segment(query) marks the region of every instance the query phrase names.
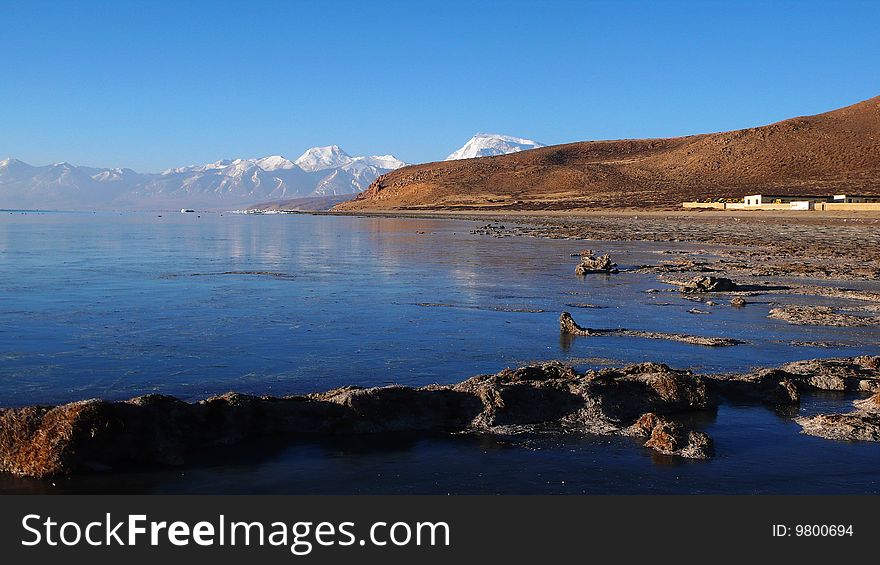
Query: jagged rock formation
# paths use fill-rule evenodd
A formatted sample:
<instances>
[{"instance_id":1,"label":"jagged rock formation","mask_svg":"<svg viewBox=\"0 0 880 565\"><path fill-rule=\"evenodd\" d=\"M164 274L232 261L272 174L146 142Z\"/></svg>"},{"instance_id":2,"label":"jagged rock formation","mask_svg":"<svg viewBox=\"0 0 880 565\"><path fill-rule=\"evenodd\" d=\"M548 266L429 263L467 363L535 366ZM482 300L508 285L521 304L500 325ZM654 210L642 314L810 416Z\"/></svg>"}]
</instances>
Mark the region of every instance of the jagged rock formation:
<instances>
[{"instance_id":1,"label":"jagged rock formation","mask_svg":"<svg viewBox=\"0 0 880 565\"><path fill-rule=\"evenodd\" d=\"M699 431L689 430L680 424L676 423L652 413L646 413L632 426L626 430L627 434L637 436L648 436L645 446L667 455L675 455L695 459L708 459L714 455L714 441L706 434Z\"/></svg>"},{"instance_id":2,"label":"jagged rock formation","mask_svg":"<svg viewBox=\"0 0 880 565\"><path fill-rule=\"evenodd\" d=\"M616 263L612 262L609 255L605 254L597 257L591 254L581 255L581 262L576 268L576 275L583 275L597 273L610 273L617 272Z\"/></svg>"},{"instance_id":3,"label":"jagged rock formation","mask_svg":"<svg viewBox=\"0 0 880 565\"><path fill-rule=\"evenodd\" d=\"M812 360L742 375L697 375L653 362L581 373L555 362L476 376L457 384L414 388L395 386L367 388L345 387L322 393L281 398L252 396L230 393L192 404L163 395L148 395L121 402L89 400L62 405L0 409L0 471L26 476L40 477L135 465L177 465L185 463L195 451L232 445L260 437L295 437L396 432L461 432L498 433L539 427L565 433L615 434L646 439L645 446L664 454L694 458L710 458L714 449L711 439L703 432L686 427L677 417L689 412L713 410L722 397L753 400L775 406L797 406L800 390L814 389L880 391L880 357L860 357L849 359ZM878 440L878 395L859 403L855 413L798 419L806 433L834 439Z\"/></svg>"}]
</instances>

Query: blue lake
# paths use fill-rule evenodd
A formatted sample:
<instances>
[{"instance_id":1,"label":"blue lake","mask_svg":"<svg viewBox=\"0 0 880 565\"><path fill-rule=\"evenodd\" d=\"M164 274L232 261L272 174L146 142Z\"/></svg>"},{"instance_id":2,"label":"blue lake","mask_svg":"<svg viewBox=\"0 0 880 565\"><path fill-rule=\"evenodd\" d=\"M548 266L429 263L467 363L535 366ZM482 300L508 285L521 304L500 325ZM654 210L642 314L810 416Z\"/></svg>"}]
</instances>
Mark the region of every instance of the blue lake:
<instances>
[{"instance_id":1,"label":"blue lake","mask_svg":"<svg viewBox=\"0 0 880 565\"><path fill-rule=\"evenodd\" d=\"M4 212L0 214L0 406L51 404L92 397L121 399L155 391L193 400L228 391L278 395L318 391L346 385L447 383L533 361L557 359L585 368L651 360L707 372L750 369L798 359L878 353L877 329L794 326L766 318L770 302L803 302L796 296L757 297L744 308L700 305L669 292L645 293L664 286L650 273L576 278L574 254L585 248L608 253L623 267L672 259L663 250L712 252L710 248L685 244L493 238L470 233L480 222L292 215L62 213ZM685 462L656 457L626 438L515 438L448 437L284 445L252 456L245 452L187 470L135 472L62 480L56 488L45 482L0 478L0 491L114 489L155 492L880 492L877 445L835 443L799 435L797 425L763 408L726 406L704 427L716 440L720 456L709 462ZM560 339L557 316L566 309L583 325L725 336L748 340L748 345L717 349L664 341L622 337ZM852 398L835 397L833 404L844 410ZM793 342L826 342L826 347L802 346ZM827 399L807 399L804 410ZM696 305L710 315L689 314Z\"/></svg>"}]
</instances>

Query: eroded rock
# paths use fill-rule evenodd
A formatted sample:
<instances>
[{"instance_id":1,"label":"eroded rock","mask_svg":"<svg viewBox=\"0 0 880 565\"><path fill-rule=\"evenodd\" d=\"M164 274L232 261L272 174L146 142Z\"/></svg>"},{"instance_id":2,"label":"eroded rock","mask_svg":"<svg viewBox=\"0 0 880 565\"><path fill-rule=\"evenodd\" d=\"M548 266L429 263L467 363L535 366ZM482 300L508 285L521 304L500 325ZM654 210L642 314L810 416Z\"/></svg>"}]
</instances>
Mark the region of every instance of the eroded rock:
<instances>
[{"instance_id":1,"label":"eroded rock","mask_svg":"<svg viewBox=\"0 0 880 565\"><path fill-rule=\"evenodd\" d=\"M787 405L798 405L800 400L799 382L797 376L779 369L760 369L752 373L727 375L710 375L705 378L712 390L733 400L760 403L772 406Z\"/></svg>"},{"instance_id":2,"label":"eroded rock","mask_svg":"<svg viewBox=\"0 0 880 565\"><path fill-rule=\"evenodd\" d=\"M837 311L833 308L826 306L784 305L771 309L768 314L769 318L778 319L794 325L815 325L841 327L857 327L872 326L880 324L880 319L874 317L858 316Z\"/></svg>"},{"instance_id":3,"label":"eroded rock","mask_svg":"<svg viewBox=\"0 0 880 565\"><path fill-rule=\"evenodd\" d=\"M711 347L718 347L738 345L746 342L731 338L697 336L686 334L633 330L625 328L602 329L586 328L577 324L568 312L562 312L560 316L560 330L562 334L588 337L603 336L622 336L639 337L649 339L661 339Z\"/></svg>"},{"instance_id":4,"label":"eroded rock","mask_svg":"<svg viewBox=\"0 0 880 565\"><path fill-rule=\"evenodd\" d=\"M833 358L798 361L782 365L779 369L791 375L793 380L800 386L809 389L822 390L880 392L880 356L860 356L851 358Z\"/></svg>"},{"instance_id":5,"label":"eroded rock","mask_svg":"<svg viewBox=\"0 0 880 565\"><path fill-rule=\"evenodd\" d=\"M645 446L664 454L696 459L708 459L714 455L714 443L710 437L703 432L688 429L681 424L650 412L643 415L631 426L625 430L623 434L641 437L648 437Z\"/></svg>"},{"instance_id":6,"label":"eroded rock","mask_svg":"<svg viewBox=\"0 0 880 565\"><path fill-rule=\"evenodd\" d=\"M841 414L829 414L798 418L796 420L805 434L832 440L845 441L880 441L880 415L856 412Z\"/></svg>"},{"instance_id":7,"label":"eroded rock","mask_svg":"<svg viewBox=\"0 0 880 565\"><path fill-rule=\"evenodd\" d=\"M685 429L682 425L671 422L663 422L654 428L649 439L644 445L667 455L677 455L682 457L698 459L707 459L713 457L714 447L711 438L703 432Z\"/></svg>"},{"instance_id":8,"label":"eroded rock","mask_svg":"<svg viewBox=\"0 0 880 565\"><path fill-rule=\"evenodd\" d=\"M614 273L618 272L616 263L612 262L609 255L605 254L597 257L591 254L582 254L580 263L576 268L576 275L583 275L597 273Z\"/></svg>"},{"instance_id":9,"label":"eroded rock","mask_svg":"<svg viewBox=\"0 0 880 565\"><path fill-rule=\"evenodd\" d=\"M673 283L678 285L681 292L692 293L727 292L738 290L738 285L728 278L702 275L693 277L690 281Z\"/></svg>"},{"instance_id":10,"label":"eroded rock","mask_svg":"<svg viewBox=\"0 0 880 565\"><path fill-rule=\"evenodd\" d=\"M89 400L62 405L0 409L0 470L19 475L41 477L136 465L178 465L187 462L195 451L237 444L261 437L294 437L397 432L464 432L499 433L536 426L563 432L633 435L647 438L646 446L661 452L684 457L710 457L712 450L711 438L679 423L679 414L714 410L721 395L779 405L794 405L803 389L874 391L873 397L856 403L854 412L797 419L807 433L833 439L879 440L880 436L880 357L864 357L804 361L742 375L698 375L652 362L580 373L556 362L505 370L493 375L479 375L454 385L434 385L417 388L393 386L367 388L345 387L317 394L279 398L230 393L190 404L168 396L148 395L121 402Z\"/></svg>"},{"instance_id":11,"label":"eroded rock","mask_svg":"<svg viewBox=\"0 0 880 565\"><path fill-rule=\"evenodd\" d=\"M842 441L880 441L880 393L876 393L872 397L853 402L855 408L852 412L840 414L825 414L807 417L796 418L795 420L802 428L803 433L827 439Z\"/></svg>"}]
</instances>

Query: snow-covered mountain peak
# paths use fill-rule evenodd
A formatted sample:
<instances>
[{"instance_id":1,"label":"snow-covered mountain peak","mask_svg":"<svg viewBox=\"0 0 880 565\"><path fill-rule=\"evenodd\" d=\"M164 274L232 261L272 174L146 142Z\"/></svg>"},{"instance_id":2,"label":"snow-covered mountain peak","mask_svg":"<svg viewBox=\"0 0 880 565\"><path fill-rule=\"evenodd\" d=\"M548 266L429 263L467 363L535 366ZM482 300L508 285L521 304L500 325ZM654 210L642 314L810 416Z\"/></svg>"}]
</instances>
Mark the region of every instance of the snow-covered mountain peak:
<instances>
[{"instance_id":1,"label":"snow-covered mountain peak","mask_svg":"<svg viewBox=\"0 0 880 565\"><path fill-rule=\"evenodd\" d=\"M0 174L9 175L18 173L23 171L32 170L31 166L17 159L16 159L10 157L0 160Z\"/></svg>"},{"instance_id":2,"label":"snow-covered mountain peak","mask_svg":"<svg viewBox=\"0 0 880 565\"><path fill-rule=\"evenodd\" d=\"M498 134L484 133L477 133L462 147L448 156L446 160L454 160L506 154L542 147L545 145L535 141L523 138Z\"/></svg>"},{"instance_id":3,"label":"snow-covered mountain peak","mask_svg":"<svg viewBox=\"0 0 880 565\"><path fill-rule=\"evenodd\" d=\"M352 157L346 153L338 145L329 145L331 146L315 147L311 148L305 151L294 163L305 171L310 172L318 171L331 168L339 167L353 161Z\"/></svg>"},{"instance_id":4,"label":"snow-covered mountain peak","mask_svg":"<svg viewBox=\"0 0 880 565\"><path fill-rule=\"evenodd\" d=\"M255 162L256 165L265 171L270 171L295 168L297 165L293 162L280 155L274 155L258 159Z\"/></svg>"},{"instance_id":5,"label":"snow-covered mountain peak","mask_svg":"<svg viewBox=\"0 0 880 565\"><path fill-rule=\"evenodd\" d=\"M390 155L371 156L355 157L352 161L361 162L379 168L393 170L405 166L406 163L389 154Z\"/></svg>"},{"instance_id":6,"label":"snow-covered mountain peak","mask_svg":"<svg viewBox=\"0 0 880 565\"><path fill-rule=\"evenodd\" d=\"M173 209L203 207L211 208L247 205L287 198L355 194L364 190L378 177L405 164L391 155L351 157L336 145L309 149L295 163L280 155L257 158L244 158L219 160L212 163L171 168L159 173L138 173L128 168L106 168L80 167L64 163L35 167L11 158L0 161L0 208L37 208L50 206L57 209L156 208L167 206Z\"/></svg>"}]
</instances>

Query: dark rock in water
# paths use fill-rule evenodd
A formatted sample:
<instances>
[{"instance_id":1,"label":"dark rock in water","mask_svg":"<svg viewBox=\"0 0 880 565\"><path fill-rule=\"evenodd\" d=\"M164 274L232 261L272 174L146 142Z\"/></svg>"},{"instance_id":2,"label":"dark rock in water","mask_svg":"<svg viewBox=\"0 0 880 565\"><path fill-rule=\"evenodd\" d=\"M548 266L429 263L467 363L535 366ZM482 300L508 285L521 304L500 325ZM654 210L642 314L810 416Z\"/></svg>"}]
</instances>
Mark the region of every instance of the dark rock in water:
<instances>
[{"instance_id":1,"label":"dark rock in water","mask_svg":"<svg viewBox=\"0 0 880 565\"><path fill-rule=\"evenodd\" d=\"M628 425L645 413L650 412L664 414L707 409L713 405L703 378L695 375L688 371L675 370L663 364L651 363L644 363L621 368L608 368L597 371L589 371L584 375L590 386L591 396L600 407L604 415L608 418Z\"/></svg>"},{"instance_id":2,"label":"dark rock in water","mask_svg":"<svg viewBox=\"0 0 880 565\"><path fill-rule=\"evenodd\" d=\"M711 276L697 276L686 282L678 283L680 292L696 293L719 292L726 292L738 290L738 286L728 278Z\"/></svg>"},{"instance_id":3,"label":"dark rock in water","mask_svg":"<svg viewBox=\"0 0 880 565\"><path fill-rule=\"evenodd\" d=\"M341 410L333 405L296 397L285 399L255 397L231 393L194 404L189 404L168 396L148 395L121 402L89 400L53 407L30 407L4 410L0 415L0 470L27 476L46 476L71 473L84 468L140 464L181 464L189 453L199 448L234 444L256 436L295 433L324 433L331 430L327 425L338 417Z\"/></svg>"},{"instance_id":4,"label":"dark rock in water","mask_svg":"<svg viewBox=\"0 0 880 565\"><path fill-rule=\"evenodd\" d=\"M852 358L835 358L798 361L782 365L780 369L791 374L793 379L801 386L808 389L825 390L880 392L880 356L860 356Z\"/></svg>"},{"instance_id":5,"label":"dark rock in water","mask_svg":"<svg viewBox=\"0 0 880 565\"><path fill-rule=\"evenodd\" d=\"M797 383L797 377L785 371L778 369L761 369L753 373L736 375L710 375L706 377L709 386L715 391L733 400L762 403L773 406L786 405L797 405L800 401L800 394Z\"/></svg>"},{"instance_id":6,"label":"dark rock in water","mask_svg":"<svg viewBox=\"0 0 880 565\"><path fill-rule=\"evenodd\" d=\"M476 376L455 385L434 385L417 388L390 386L369 388L345 387L321 393L280 398L251 396L231 393L190 404L168 396L148 395L121 402L87 400L54 407L40 406L0 410L0 471L26 476L41 477L98 469L140 465L177 465L185 463L195 451L246 442L261 437L294 437L395 432L458 432L505 433L511 429L537 426L562 432L632 435L650 438L646 445L660 452L685 457L710 457L713 443L703 432L687 429L673 419L679 414L715 409L719 394L771 404L790 405L798 401L799 390L811 389L880 391L880 356L804 361L744 375L696 375L660 364L648 363L581 373L555 362ZM880 394L856 404L855 412L798 419L806 433L834 439L880 440Z\"/></svg>"},{"instance_id":7,"label":"dark rock in water","mask_svg":"<svg viewBox=\"0 0 880 565\"><path fill-rule=\"evenodd\" d=\"M667 455L677 455L683 457L697 459L707 459L712 457L714 453L714 447L713 442L709 436L702 432L685 429L682 425L672 422L664 421L654 427L649 439L644 445Z\"/></svg>"},{"instance_id":8,"label":"dark rock in water","mask_svg":"<svg viewBox=\"0 0 880 565\"><path fill-rule=\"evenodd\" d=\"M342 407L333 431L345 433L371 433L395 431L458 430L466 428L483 411L483 403L474 395L438 386L432 386L416 389L395 385L382 387L366 388L347 387L315 395L311 398Z\"/></svg>"},{"instance_id":9,"label":"dark rock in water","mask_svg":"<svg viewBox=\"0 0 880 565\"><path fill-rule=\"evenodd\" d=\"M607 254L596 257L591 254L585 255L581 254L581 263L576 268L576 275L583 275L597 273L614 273L618 272L616 263L613 263Z\"/></svg>"},{"instance_id":10,"label":"dark rock in water","mask_svg":"<svg viewBox=\"0 0 880 565\"><path fill-rule=\"evenodd\" d=\"M744 343L743 341L731 338L695 336L687 334L681 334L661 332L652 332L622 328L604 329L585 328L576 323L569 312L562 312L560 316L560 330L562 334L569 335L590 337L601 336L622 336L639 337L649 339L662 339L710 347L731 346Z\"/></svg>"},{"instance_id":11,"label":"dark rock in water","mask_svg":"<svg viewBox=\"0 0 880 565\"><path fill-rule=\"evenodd\" d=\"M696 459L708 459L714 455L714 444L711 438L703 432L687 429L682 425L650 412L643 415L623 433L630 435L648 438L645 446L664 454Z\"/></svg>"},{"instance_id":12,"label":"dark rock in water","mask_svg":"<svg viewBox=\"0 0 880 565\"><path fill-rule=\"evenodd\" d=\"M244 442L257 437L274 436L286 437L411 431L489 431L512 426L546 425L602 433L618 433L647 409L662 414L707 408L709 402L702 381L687 373L652 364L581 374L557 362L474 377L454 386L435 385L419 388L392 386L369 388L346 387L318 394L280 398L250 396L232 393L189 404L168 396L150 395L123 402L92 400L57 406L0 410L0 470L20 475L43 477L91 469L137 465L180 465L196 450Z\"/></svg>"},{"instance_id":13,"label":"dark rock in water","mask_svg":"<svg viewBox=\"0 0 880 565\"><path fill-rule=\"evenodd\" d=\"M828 391L847 391L880 392L880 356L860 356L851 358L834 358L799 361L785 364L775 369L760 369L748 374L707 375L704 377L710 389L719 394L738 401L759 402L773 406L795 405L799 403L801 391L821 390Z\"/></svg>"},{"instance_id":14,"label":"dark rock in water","mask_svg":"<svg viewBox=\"0 0 880 565\"><path fill-rule=\"evenodd\" d=\"M837 414L825 414L798 418L794 419L802 428L803 433L827 439L843 441L880 441L880 393L876 393L872 397L854 402L855 410L849 413Z\"/></svg>"},{"instance_id":15,"label":"dark rock in water","mask_svg":"<svg viewBox=\"0 0 880 565\"><path fill-rule=\"evenodd\" d=\"M845 441L880 441L880 413L860 411L841 414L827 414L797 418L796 422L801 425L803 433L832 440Z\"/></svg>"},{"instance_id":16,"label":"dark rock in water","mask_svg":"<svg viewBox=\"0 0 880 565\"><path fill-rule=\"evenodd\" d=\"M569 312L562 312L560 315L560 329L561 333L572 335L586 336L601 335L594 332L594 330L580 326L573 318Z\"/></svg>"}]
</instances>

